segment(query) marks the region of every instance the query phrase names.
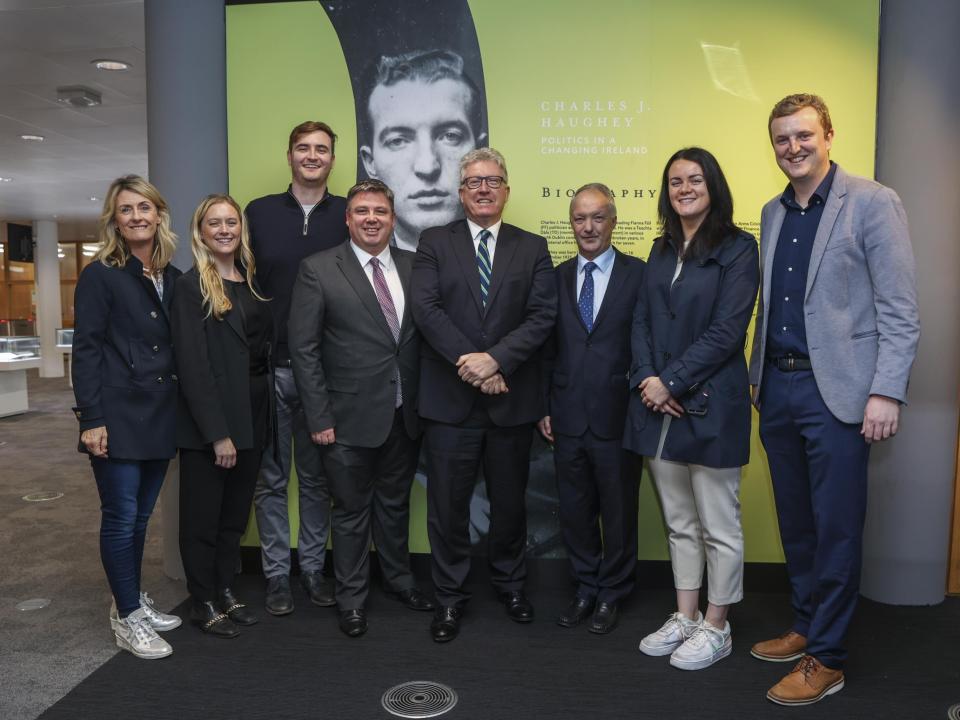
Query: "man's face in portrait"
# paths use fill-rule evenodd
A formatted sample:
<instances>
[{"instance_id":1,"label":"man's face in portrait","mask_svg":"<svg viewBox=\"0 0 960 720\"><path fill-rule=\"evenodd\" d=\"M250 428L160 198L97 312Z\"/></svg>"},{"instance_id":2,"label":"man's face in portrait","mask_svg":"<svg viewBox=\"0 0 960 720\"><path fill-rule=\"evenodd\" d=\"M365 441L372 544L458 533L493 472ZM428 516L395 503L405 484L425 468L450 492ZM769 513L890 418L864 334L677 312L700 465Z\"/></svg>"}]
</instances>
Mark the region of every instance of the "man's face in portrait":
<instances>
[{"instance_id":1,"label":"man's face in portrait","mask_svg":"<svg viewBox=\"0 0 960 720\"><path fill-rule=\"evenodd\" d=\"M424 229L448 223L462 216L457 190L459 185L459 160L468 151L474 149L482 138L475 137L469 118L472 100L470 87L458 79L444 78L432 82L415 79L375 87L368 101L372 132L369 145L361 146L360 153L367 174L386 183L395 194L397 233L403 240L415 244Z\"/></svg>"}]
</instances>

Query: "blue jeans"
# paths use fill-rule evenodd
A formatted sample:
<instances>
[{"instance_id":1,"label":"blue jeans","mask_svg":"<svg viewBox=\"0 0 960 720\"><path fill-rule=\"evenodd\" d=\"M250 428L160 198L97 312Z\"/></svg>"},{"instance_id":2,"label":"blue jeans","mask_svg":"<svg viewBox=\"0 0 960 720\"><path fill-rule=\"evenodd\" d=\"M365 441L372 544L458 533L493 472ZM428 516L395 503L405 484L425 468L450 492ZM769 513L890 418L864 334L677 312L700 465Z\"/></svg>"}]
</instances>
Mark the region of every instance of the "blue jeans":
<instances>
[{"instance_id":1,"label":"blue jeans","mask_svg":"<svg viewBox=\"0 0 960 720\"><path fill-rule=\"evenodd\" d=\"M139 608L140 577L147 525L163 483L169 460L130 461L90 457L101 500L101 514L100 544L101 558L121 619Z\"/></svg>"}]
</instances>

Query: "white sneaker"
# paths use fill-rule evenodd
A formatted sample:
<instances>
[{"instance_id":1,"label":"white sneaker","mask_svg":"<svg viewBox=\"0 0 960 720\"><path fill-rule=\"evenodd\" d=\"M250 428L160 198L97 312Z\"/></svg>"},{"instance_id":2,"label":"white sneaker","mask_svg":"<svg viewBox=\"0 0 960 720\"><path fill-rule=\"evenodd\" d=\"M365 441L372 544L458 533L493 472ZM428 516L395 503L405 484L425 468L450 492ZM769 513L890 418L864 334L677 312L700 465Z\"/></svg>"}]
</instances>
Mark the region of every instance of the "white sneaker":
<instances>
[{"instance_id":1,"label":"white sneaker","mask_svg":"<svg viewBox=\"0 0 960 720\"><path fill-rule=\"evenodd\" d=\"M685 670L697 670L705 668L730 655L732 648L731 628L729 622L725 622L724 628L720 629L713 626L704 620L691 637L672 653L669 663L674 667Z\"/></svg>"},{"instance_id":2,"label":"white sneaker","mask_svg":"<svg viewBox=\"0 0 960 720\"><path fill-rule=\"evenodd\" d=\"M640 643L639 649L644 653L651 656L661 656L670 654L679 647L694 634L703 620L702 614L698 610L696 620L691 620L679 612L671 614L661 628L643 638Z\"/></svg>"},{"instance_id":3,"label":"white sneaker","mask_svg":"<svg viewBox=\"0 0 960 720\"><path fill-rule=\"evenodd\" d=\"M143 608L139 608L125 618L119 621L115 633L116 643L120 648L130 652L140 659L155 659L169 656L173 651L170 645L157 634L150 624L148 617Z\"/></svg>"},{"instance_id":4,"label":"white sneaker","mask_svg":"<svg viewBox=\"0 0 960 720\"><path fill-rule=\"evenodd\" d=\"M156 607L154 603L147 593L141 591L139 596L140 608L144 610L147 618L152 628L158 632L165 632L176 628L180 626L182 622L178 616L168 614L160 612ZM115 601L114 601L111 607L110 614L110 621L112 629L116 632L119 623L119 619Z\"/></svg>"}]
</instances>

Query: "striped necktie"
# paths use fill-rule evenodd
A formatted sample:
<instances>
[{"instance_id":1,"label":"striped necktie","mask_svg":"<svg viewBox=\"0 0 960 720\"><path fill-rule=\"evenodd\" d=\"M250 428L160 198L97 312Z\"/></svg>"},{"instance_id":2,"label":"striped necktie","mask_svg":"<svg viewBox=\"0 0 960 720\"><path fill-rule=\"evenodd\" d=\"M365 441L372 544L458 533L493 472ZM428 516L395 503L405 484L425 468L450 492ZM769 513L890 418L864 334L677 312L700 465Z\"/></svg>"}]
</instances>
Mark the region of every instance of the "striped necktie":
<instances>
[{"instance_id":1,"label":"striped necktie","mask_svg":"<svg viewBox=\"0 0 960 720\"><path fill-rule=\"evenodd\" d=\"M479 244L477 254L477 263L479 272L481 297L484 308L486 307L489 290L492 267L489 255L488 241L493 236L488 230L484 229L479 235Z\"/></svg>"},{"instance_id":2,"label":"striped necktie","mask_svg":"<svg viewBox=\"0 0 960 720\"><path fill-rule=\"evenodd\" d=\"M395 340L399 344L400 332L400 323L393 300L378 258L374 257L369 260L372 271L374 290L384 316ZM396 372L396 407L400 407L403 401L399 365Z\"/></svg>"}]
</instances>

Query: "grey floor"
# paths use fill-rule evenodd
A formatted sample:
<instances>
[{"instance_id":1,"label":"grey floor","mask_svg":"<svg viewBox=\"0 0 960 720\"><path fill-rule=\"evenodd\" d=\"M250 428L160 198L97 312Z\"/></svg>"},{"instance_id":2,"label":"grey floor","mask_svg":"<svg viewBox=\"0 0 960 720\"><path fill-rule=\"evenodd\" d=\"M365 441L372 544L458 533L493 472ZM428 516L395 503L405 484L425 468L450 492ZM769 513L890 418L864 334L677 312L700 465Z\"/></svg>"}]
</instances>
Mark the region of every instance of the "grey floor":
<instances>
[{"instance_id":1,"label":"grey floor","mask_svg":"<svg viewBox=\"0 0 960 720\"><path fill-rule=\"evenodd\" d=\"M111 598L98 556L99 500L88 460L76 451L77 424L70 410L74 398L65 378L38 378L36 370L28 371L29 413L0 419L0 717L4 720L33 720L117 652L108 618ZM162 567L160 525L161 507L159 503L149 529L143 567L143 587L163 609L171 608L187 597L184 584L165 577ZM63 493L62 499L46 502L25 502L23 495L46 491ZM33 611L17 610L18 602L36 598L50 599L48 607Z\"/></svg>"}]
</instances>

